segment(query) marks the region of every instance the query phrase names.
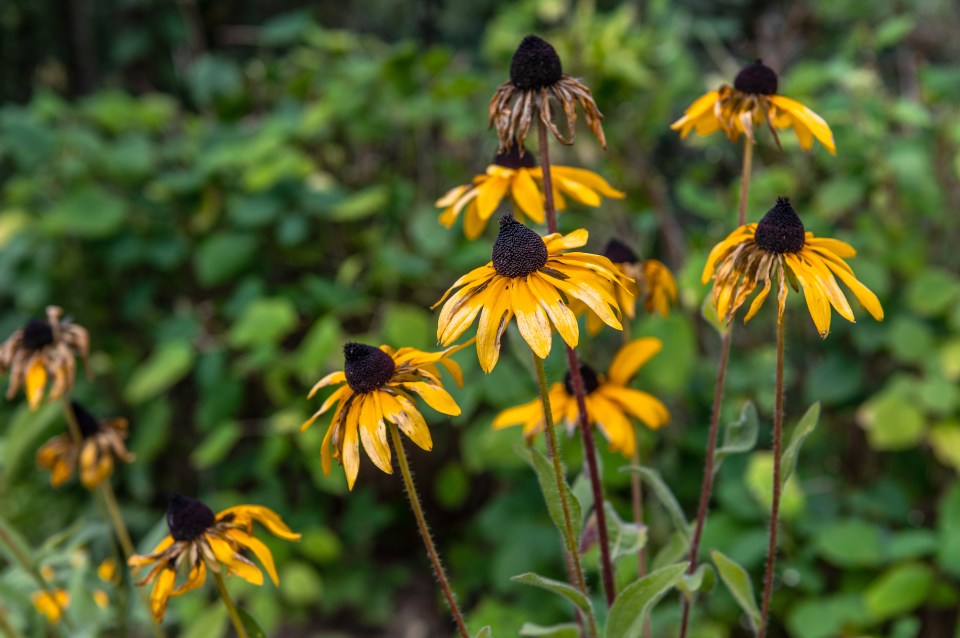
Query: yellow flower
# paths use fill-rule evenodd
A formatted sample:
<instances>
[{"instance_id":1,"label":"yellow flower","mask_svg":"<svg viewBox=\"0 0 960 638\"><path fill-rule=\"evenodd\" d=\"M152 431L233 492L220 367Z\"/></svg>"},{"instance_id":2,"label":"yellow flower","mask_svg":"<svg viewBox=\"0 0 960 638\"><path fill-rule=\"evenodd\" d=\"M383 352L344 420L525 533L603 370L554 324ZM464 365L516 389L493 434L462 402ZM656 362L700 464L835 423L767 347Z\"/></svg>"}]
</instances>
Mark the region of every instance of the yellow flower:
<instances>
[{"instance_id":1,"label":"yellow flower","mask_svg":"<svg viewBox=\"0 0 960 638\"><path fill-rule=\"evenodd\" d=\"M107 609L110 603L109 594L105 590L99 589L95 589L92 595L94 601L97 606L101 609Z\"/></svg>"},{"instance_id":2,"label":"yellow flower","mask_svg":"<svg viewBox=\"0 0 960 638\"><path fill-rule=\"evenodd\" d=\"M477 336L477 352L482 369L489 373L497 363L503 333L515 314L521 335L538 357L545 358L551 350L553 325L569 347L576 347L579 335L576 317L568 305L573 300L580 300L612 328L623 329L619 320L620 311L612 290L614 286L622 286L623 276L606 257L580 252L563 252L586 244L589 235L583 228L567 235L556 233L541 237L508 215L500 218L500 230L493 248L491 262L462 276L433 307L443 304L439 318L437 337L442 345L447 345L459 338L480 314Z\"/></svg>"},{"instance_id":3,"label":"yellow flower","mask_svg":"<svg viewBox=\"0 0 960 638\"><path fill-rule=\"evenodd\" d=\"M344 467L349 490L353 489L359 470L359 450L361 441L368 456L378 468L392 475L392 452L388 441L387 422L394 424L421 448L428 451L432 449L432 438L426 422L414 403L412 394L419 395L430 407L446 415L455 416L460 415L460 408L444 388L439 376L438 364L447 370L459 386L463 384L462 369L449 356L467 345L449 348L440 352L429 353L406 347L396 350L386 345L376 347L352 342L344 346L344 370L332 373L319 380L308 394L310 399L320 389L333 384L343 384L327 398L316 413L300 427L304 432L315 420L337 403L332 419L321 446L321 464L325 475L329 475L332 466L331 455Z\"/></svg>"},{"instance_id":4,"label":"yellow flower","mask_svg":"<svg viewBox=\"0 0 960 638\"><path fill-rule=\"evenodd\" d=\"M616 239L610 239L604 253L626 278L623 287L615 287L614 291L618 305L624 314L632 321L636 316L636 303L638 299L643 301L644 310L649 313L656 313L664 317L669 315L670 306L677 302L677 289L675 279L664 263L653 259L641 260L628 245ZM603 323L596 314L587 311L586 305L576 302L571 306L577 315L587 312L586 324L589 334L594 335L601 331Z\"/></svg>"},{"instance_id":5,"label":"yellow flower","mask_svg":"<svg viewBox=\"0 0 960 638\"><path fill-rule=\"evenodd\" d=\"M845 259L856 256L856 252L850 245L836 239L818 238L805 230L802 222L787 198L778 198L776 205L758 223L741 226L712 249L702 275L703 284L714 280L713 301L719 317L729 322L736 311L761 283L763 287L753 301L744 320L749 321L761 307L776 278L778 305L778 321L782 321L788 289L786 283L788 279L795 290L802 288L809 311L819 333L824 338L830 333L831 306L848 321L855 322L851 307L837 283L837 277L850 289L860 302L876 320L883 320L883 310L875 294L858 281Z\"/></svg>"},{"instance_id":6,"label":"yellow flower","mask_svg":"<svg viewBox=\"0 0 960 638\"><path fill-rule=\"evenodd\" d=\"M490 127L497 127L500 151L508 150L515 142L523 146L531 124L538 118L562 144L573 144L575 137L575 126L578 105L583 111L588 127L605 149L606 143L602 125L603 116L598 109L589 88L578 80L563 73L561 61L554 47L544 40L534 35L528 35L521 42L513 56L510 69L510 80L498 87L488 106ZM551 99L555 100L565 115L569 138L562 135L552 116Z\"/></svg>"},{"instance_id":7,"label":"yellow flower","mask_svg":"<svg viewBox=\"0 0 960 638\"><path fill-rule=\"evenodd\" d=\"M590 423L598 427L610 444L610 449L628 457L632 456L636 448L636 435L630 420L635 417L651 429L658 429L670 421L669 411L662 402L648 393L629 387L629 382L641 367L662 349L661 340L654 338L639 338L622 347L615 357L606 376L596 374L590 367L581 364L581 374L584 383L586 408ZM496 417L493 423L494 430L522 424L524 436L528 439L543 431L545 424L542 401L538 398L531 402L505 410ZM549 392L552 414L555 424L565 423L570 431L577 426L579 413L578 405L571 386L570 373L567 372L564 382L553 384Z\"/></svg>"},{"instance_id":8,"label":"yellow flower","mask_svg":"<svg viewBox=\"0 0 960 638\"><path fill-rule=\"evenodd\" d=\"M276 586L279 582L272 555L268 547L253 535L253 522L258 522L274 535L288 541L300 540L300 534L293 533L275 512L265 507L254 505L240 505L229 508L215 515L211 509L199 500L175 494L170 497L166 518L171 534L164 538L149 555L133 555L128 562L137 572L143 566L154 564L147 576L136 584L140 586L154 582L150 598L152 614L158 623L162 621L170 598L195 590L204 584L208 569L218 573L225 567L226 572L258 586L263 584L263 573L244 553L248 551L255 555ZM187 579L178 587L174 587L179 573L184 573Z\"/></svg>"},{"instance_id":9,"label":"yellow flower","mask_svg":"<svg viewBox=\"0 0 960 638\"><path fill-rule=\"evenodd\" d=\"M101 562L97 569L98 577L105 582L111 583L114 581L117 574L117 568L116 561L110 557Z\"/></svg>"},{"instance_id":10,"label":"yellow flower","mask_svg":"<svg viewBox=\"0 0 960 638\"><path fill-rule=\"evenodd\" d=\"M730 141L736 141L742 133L752 142L756 128L767 123L779 146L778 130L793 128L800 144L804 150L810 150L814 137L821 142L832 155L836 153L833 135L827 123L818 115L800 102L777 94L778 78L775 72L758 60L742 69L737 76L732 87L725 85L700 97L687 109L682 117L670 126L684 138L694 129L698 135L705 136L722 129Z\"/></svg>"},{"instance_id":11,"label":"yellow flower","mask_svg":"<svg viewBox=\"0 0 960 638\"><path fill-rule=\"evenodd\" d=\"M31 598L34 606L37 611L46 617L47 621L51 624L58 624L62 618L64 610L69 606L70 600L70 594L65 590L59 588L48 593L45 591L39 591L31 594Z\"/></svg>"},{"instance_id":12,"label":"yellow flower","mask_svg":"<svg viewBox=\"0 0 960 638\"><path fill-rule=\"evenodd\" d=\"M12 400L20 387L24 387L26 396L31 409L36 410L42 401L49 380L52 376L53 382L49 395L50 400L57 399L72 388L75 379L76 357L81 357L85 362L89 349L89 335L85 328L68 320L62 320L63 310L56 306L47 306L45 319L35 318L28 321L23 327L12 334L0 347L0 373L10 372L10 380L6 397Z\"/></svg>"},{"instance_id":13,"label":"yellow flower","mask_svg":"<svg viewBox=\"0 0 960 638\"><path fill-rule=\"evenodd\" d=\"M542 224L545 218L542 169L535 166L533 155L520 145L513 145L510 150L498 153L484 174L474 177L472 184L454 187L434 204L444 209L438 220L447 228L452 227L460 213L464 211L464 234L470 240L478 238L503 199L509 194L514 204L514 211L521 219L525 217ZM551 175L553 179L554 201L558 211L566 209L565 195L586 206L596 207L600 205L603 197L622 199L625 193L613 189L607 181L597 174L584 169L560 166L551 166Z\"/></svg>"},{"instance_id":14,"label":"yellow flower","mask_svg":"<svg viewBox=\"0 0 960 638\"><path fill-rule=\"evenodd\" d=\"M116 418L99 420L77 402L70 402L83 440L78 444L69 432L50 438L37 452L37 463L41 468L51 471L51 484L55 487L59 487L71 478L79 462L81 483L88 489L94 489L111 475L117 460L127 463L134 461L136 457L126 449L124 442L128 435L128 424L125 418Z\"/></svg>"}]
</instances>

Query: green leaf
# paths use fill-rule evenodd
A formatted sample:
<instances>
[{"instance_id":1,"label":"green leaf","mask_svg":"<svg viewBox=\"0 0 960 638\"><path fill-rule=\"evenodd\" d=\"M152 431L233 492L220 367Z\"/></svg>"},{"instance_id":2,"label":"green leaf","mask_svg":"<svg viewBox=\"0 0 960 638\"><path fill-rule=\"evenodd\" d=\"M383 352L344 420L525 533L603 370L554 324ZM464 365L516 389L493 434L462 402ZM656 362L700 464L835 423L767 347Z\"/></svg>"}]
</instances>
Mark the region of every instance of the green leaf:
<instances>
[{"instance_id":1,"label":"green leaf","mask_svg":"<svg viewBox=\"0 0 960 638\"><path fill-rule=\"evenodd\" d=\"M242 624L247 633L248 638L266 638L266 635L255 619L244 609L238 607L237 610Z\"/></svg>"},{"instance_id":2,"label":"green leaf","mask_svg":"<svg viewBox=\"0 0 960 638\"><path fill-rule=\"evenodd\" d=\"M329 218L334 221L344 222L361 220L381 210L387 205L389 197L389 189L384 186L373 186L357 192L336 205L330 213Z\"/></svg>"},{"instance_id":3,"label":"green leaf","mask_svg":"<svg viewBox=\"0 0 960 638\"><path fill-rule=\"evenodd\" d=\"M562 505L552 462L545 457L543 453L534 448L524 448L516 447L517 453L532 466L537 476L551 518L565 540L567 547L575 547L579 545L579 539L582 528L582 512L580 504L564 478L563 483L563 489L566 495L573 531L573 539L568 536Z\"/></svg>"},{"instance_id":4,"label":"green leaf","mask_svg":"<svg viewBox=\"0 0 960 638\"><path fill-rule=\"evenodd\" d=\"M609 612L605 634L605 638L639 638L642 634L644 624L651 610L667 592L678 584L689 565L687 561L662 568L651 573L623 589L616 598Z\"/></svg>"},{"instance_id":5,"label":"green leaf","mask_svg":"<svg viewBox=\"0 0 960 638\"><path fill-rule=\"evenodd\" d=\"M567 623L547 627L529 623L524 623L519 632L519 636L528 637L555 638L578 638L580 635L580 628L577 624Z\"/></svg>"},{"instance_id":6,"label":"green leaf","mask_svg":"<svg viewBox=\"0 0 960 638\"><path fill-rule=\"evenodd\" d=\"M743 479L750 494L762 508L767 510L771 507L773 495L773 453L765 451L758 451L750 455L747 467ZM783 519L793 519L803 511L805 504L804 492L797 481L795 476L784 484L781 491L780 512Z\"/></svg>"},{"instance_id":7,"label":"green leaf","mask_svg":"<svg viewBox=\"0 0 960 638\"><path fill-rule=\"evenodd\" d=\"M523 574L512 577L511 580L550 591L565 598L586 614L592 613L592 606L588 598L575 588L567 583L546 578L530 571Z\"/></svg>"},{"instance_id":8,"label":"green leaf","mask_svg":"<svg viewBox=\"0 0 960 638\"><path fill-rule=\"evenodd\" d=\"M887 392L875 396L862 406L857 414L857 420L866 431L870 448L881 451L894 451L913 448L923 439L927 429L926 419L914 401L897 393Z\"/></svg>"},{"instance_id":9,"label":"green leaf","mask_svg":"<svg viewBox=\"0 0 960 638\"><path fill-rule=\"evenodd\" d=\"M254 235L243 233L218 233L208 238L199 245L194 257L194 266L199 283L203 286L208 287L223 283L235 276L246 266L253 261L257 250L257 240Z\"/></svg>"},{"instance_id":10,"label":"green leaf","mask_svg":"<svg viewBox=\"0 0 960 638\"><path fill-rule=\"evenodd\" d=\"M955 533L960 527L960 481L957 481L950 487L939 501L937 511L937 527L940 538L940 546L937 555L937 562L948 573L956 577L960 577L960 534Z\"/></svg>"},{"instance_id":11,"label":"green leaf","mask_svg":"<svg viewBox=\"0 0 960 638\"><path fill-rule=\"evenodd\" d=\"M950 421L934 426L929 435L929 443L936 457L940 462L953 468L955 472L960 472L960 422Z\"/></svg>"},{"instance_id":12,"label":"green leaf","mask_svg":"<svg viewBox=\"0 0 960 638\"><path fill-rule=\"evenodd\" d=\"M932 588L935 576L931 567L920 563L907 563L891 568L870 585L864 594L864 601L868 614L877 622L882 622L915 609L925 602Z\"/></svg>"},{"instance_id":13,"label":"green leaf","mask_svg":"<svg viewBox=\"0 0 960 638\"><path fill-rule=\"evenodd\" d=\"M226 608L221 604L214 604L197 617L193 618L186 628L182 635L182 638L213 638L223 636L226 632L229 620Z\"/></svg>"},{"instance_id":14,"label":"green leaf","mask_svg":"<svg viewBox=\"0 0 960 638\"><path fill-rule=\"evenodd\" d=\"M647 530L646 526L626 522L622 520L616 510L609 502L605 502L604 507L609 531L608 536L610 551L613 560L624 556L637 554L647 544Z\"/></svg>"},{"instance_id":15,"label":"green leaf","mask_svg":"<svg viewBox=\"0 0 960 638\"><path fill-rule=\"evenodd\" d=\"M125 389L125 395L128 401L135 404L143 402L160 394L168 389L189 373L195 358L195 351L191 343L181 340L172 340L160 344L147 360L135 369Z\"/></svg>"},{"instance_id":16,"label":"green leaf","mask_svg":"<svg viewBox=\"0 0 960 638\"><path fill-rule=\"evenodd\" d=\"M666 508L676 530L682 537L685 542L689 544L690 536L690 526L677 499L657 471L643 466L632 466L623 469L638 473L641 477L653 490L661 504Z\"/></svg>"},{"instance_id":17,"label":"green leaf","mask_svg":"<svg viewBox=\"0 0 960 638\"><path fill-rule=\"evenodd\" d=\"M820 402L814 402L798 423L792 434L781 459L781 487L785 486L792 476L795 470L800 451L804 442L817 426L820 413Z\"/></svg>"},{"instance_id":18,"label":"green leaf","mask_svg":"<svg viewBox=\"0 0 960 638\"><path fill-rule=\"evenodd\" d=\"M114 234L122 226L126 214L123 200L113 195L99 186L85 186L77 190L69 192L42 221L43 227L50 232L74 235L84 238L93 239L107 237Z\"/></svg>"},{"instance_id":19,"label":"green leaf","mask_svg":"<svg viewBox=\"0 0 960 638\"><path fill-rule=\"evenodd\" d=\"M752 401L747 401L744 405L737 421L732 422L727 425L724 432L723 445L715 450L713 471L716 475L722 462L727 456L749 452L755 447L758 437L759 426L756 408Z\"/></svg>"},{"instance_id":20,"label":"green leaf","mask_svg":"<svg viewBox=\"0 0 960 638\"><path fill-rule=\"evenodd\" d=\"M273 344L277 343L297 327L299 321L296 310L292 302L288 299L280 297L256 299L244 309L243 313L229 331L228 338L233 345L241 347L250 347Z\"/></svg>"},{"instance_id":21,"label":"green leaf","mask_svg":"<svg viewBox=\"0 0 960 638\"><path fill-rule=\"evenodd\" d=\"M235 422L231 421L224 423L218 424L190 455L191 463L198 469L206 469L214 466L224 459L242 435L241 427Z\"/></svg>"},{"instance_id":22,"label":"green leaf","mask_svg":"<svg viewBox=\"0 0 960 638\"><path fill-rule=\"evenodd\" d=\"M685 594L690 599L695 592L701 591L708 592L712 590L715 584L716 578L716 574L712 566L706 563L699 565L693 574L685 574L677 585L677 589Z\"/></svg>"},{"instance_id":23,"label":"green leaf","mask_svg":"<svg viewBox=\"0 0 960 638\"><path fill-rule=\"evenodd\" d=\"M717 568L721 579L750 621L751 627L755 630L760 627L761 613L756 602L751 581L749 575L745 569L719 551L713 550L711 554L712 559Z\"/></svg>"},{"instance_id":24,"label":"green leaf","mask_svg":"<svg viewBox=\"0 0 960 638\"><path fill-rule=\"evenodd\" d=\"M490 626L485 626L478 631L473 638L492 638L492 630Z\"/></svg>"},{"instance_id":25,"label":"green leaf","mask_svg":"<svg viewBox=\"0 0 960 638\"><path fill-rule=\"evenodd\" d=\"M850 519L828 525L816 531L812 544L820 557L836 567L856 568L875 567L883 562L882 531L878 526L859 519Z\"/></svg>"}]
</instances>

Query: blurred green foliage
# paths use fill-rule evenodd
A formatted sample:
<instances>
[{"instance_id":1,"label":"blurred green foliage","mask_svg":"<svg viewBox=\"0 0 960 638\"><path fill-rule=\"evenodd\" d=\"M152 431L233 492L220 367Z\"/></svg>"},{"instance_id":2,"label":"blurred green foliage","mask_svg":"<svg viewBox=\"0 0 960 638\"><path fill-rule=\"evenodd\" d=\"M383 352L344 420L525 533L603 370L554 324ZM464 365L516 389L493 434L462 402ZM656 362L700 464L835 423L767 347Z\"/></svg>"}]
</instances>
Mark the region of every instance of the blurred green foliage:
<instances>
[{"instance_id":1,"label":"blurred green foliage","mask_svg":"<svg viewBox=\"0 0 960 638\"><path fill-rule=\"evenodd\" d=\"M417 622L428 635L445 635L447 623L398 480L364 462L357 488L348 495L340 468L324 478L318 456L326 420L300 436L297 426L318 406L304 397L316 378L341 366L339 348L346 339L431 348L437 319L429 307L458 275L488 259L489 238L471 244L437 224L433 199L482 170L495 151L495 136L486 131L486 104L521 36L535 30L556 44L568 71L588 81L604 114L609 150L602 152L583 131L575 148L556 148L556 162L595 169L628 194L626 200L561 215L561 228L589 227L595 252L612 236L631 239L644 255L661 258L678 272L682 306L668 318L642 318L632 332L662 338L665 350L644 369L638 383L671 405L673 424L659 433L641 432L643 464L656 468L692 518L699 486L719 339L699 315L705 253L734 226L740 149L719 136L680 141L668 126L704 90L730 81L741 64L757 56L782 73L781 92L807 103L832 125L839 154L803 153L790 134L781 153L761 131L748 210L754 222L781 195L790 195L809 230L847 240L860 251L852 266L884 303L886 322L838 323L822 342L796 298L788 311L788 426L794 426L811 402L822 402L820 425L809 437L785 496L781 564L771 636L956 636L960 601L960 272L960 59L953 35L960 25L955 6L946 0L838 3L815 0L787 5L653 1L621 5L580 0L522 0L456 8L428 2L439 37L426 45L371 11L366 32L355 8L345 29L324 8L283 14L255 26L242 46L198 51L159 93L127 85L120 72L91 95L70 99L38 73L29 100L0 107L0 335L55 302L93 333L92 381L79 380L76 395L104 416L128 415L137 462L117 471L121 504L142 552L166 532L161 517L169 491L197 494L216 509L239 503L268 504L305 536L300 544L271 543L281 572L280 590L236 585L237 596L270 635L375 635ZM494 375L482 375L471 348L457 355L466 370L466 387L455 393L464 415L449 421L429 412L436 448L411 455L436 536L474 631L489 623L498 635L516 635L521 625L569 622L569 610L549 594L510 581L523 571L562 575L560 545L532 471L515 452L519 431L491 432L495 411L530 399L536 390L521 341L512 335ZM29 414L19 398L0 407L0 512L78 592L90 587L94 566L110 553L106 529L86 493L76 483L54 492L30 458L43 440L63 427L55 408ZM736 328L723 421L734 423L747 399L759 406L759 452L727 457L720 471L703 547L720 551L721 578L739 579L724 560L744 565L757 588L765 549L774 358L771 313L763 312L746 329ZM745 636L748 623L734 597L719 587L702 596L695 623L698 638ZM210 593L174 599L168 619L190 637L222 635L227 618ZM16 624L41 636L42 622L29 605L29 578L12 567L0 574L0 596ZM605 480L621 518L629 517L629 479L622 459L603 450ZM653 496L648 499L649 547L666 565L674 524ZM653 614L655 635L672 636L680 610L675 596L668 596ZM585 359L605 366L619 342L615 334L584 343ZM120 30L114 45L164 55L143 31ZM76 602L77 614L95 631L113 624L112 615ZM182 45L189 31L172 12L157 27ZM579 443L571 438L564 450L569 468L579 470ZM622 583L633 580L635 560L619 560ZM557 356L547 368L557 378L564 366Z\"/></svg>"}]
</instances>

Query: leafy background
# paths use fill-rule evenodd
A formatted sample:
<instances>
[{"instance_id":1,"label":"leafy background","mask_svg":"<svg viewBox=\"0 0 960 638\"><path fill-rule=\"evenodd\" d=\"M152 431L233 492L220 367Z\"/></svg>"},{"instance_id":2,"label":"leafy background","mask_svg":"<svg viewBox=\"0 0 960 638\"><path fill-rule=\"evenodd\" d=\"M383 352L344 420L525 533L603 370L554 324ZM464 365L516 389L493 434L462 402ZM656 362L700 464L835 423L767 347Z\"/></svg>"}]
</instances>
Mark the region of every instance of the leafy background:
<instances>
[{"instance_id":1,"label":"leafy background","mask_svg":"<svg viewBox=\"0 0 960 638\"><path fill-rule=\"evenodd\" d=\"M607 153L582 130L575 148L556 148L556 162L595 169L629 194L625 200L561 215L561 228L588 227L596 251L613 235L630 238L644 254L665 260L679 275L682 305L667 319L642 318L632 332L664 339L664 349L637 381L669 403L674 422L656 435L640 433L644 462L659 470L692 516L698 491L719 339L698 311L706 290L698 281L707 250L734 226L740 151L720 136L682 141L667 127L692 100L757 56L782 73L781 92L811 105L834 129L839 154L803 153L789 133L780 153L762 131L748 216L755 221L779 195L790 195L809 229L851 241L861 252L852 265L885 305L887 321L837 322L822 342L795 296L788 312L788 426L819 400L824 414L804 450L785 505L781 571L771 636L960 637L960 282L956 249L960 234L960 77L957 9L950 0L767 3L652 0L629 4L568 0L391 3L379 0L340 3L123 0L66 2L9 0L0 6L0 333L7 335L49 303L59 304L93 333L92 382L80 378L75 394L101 414L129 416L137 462L118 471L115 481L129 523L142 551L163 534L164 501L171 490L201 496L216 509L237 503L268 504L305 536L300 544L272 543L281 572L280 588L232 586L270 636L445 636L448 626L398 480L365 463L355 492L347 494L341 471L323 478L318 454L325 423L300 436L298 426L315 406L304 397L315 379L341 365L339 347L349 339L433 348L436 317L428 308L457 276L487 259L493 228L474 245L437 225L433 199L483 169L495 150L495 136L486 130L485 105L523 34L535 31L555 43L569 72L588 80L606 117ZM459 354L468 382L456 395L465 413L449 422L430 412L436 449L411 454L429 517L474 631L489 623L498 635L515 635L524 621L546 624L568 620L570 611L548 594L508 580L523 571L562 575L560 547L532 472L514 451L520 431L491 432L495 411L532 398L535 389L521 340L512 337L494 375L482 375L471 349ZM55 408L29 414L20 398L0 406L0 512L76 592L95 580L91 570L109 553L109 533L88 495L76 483L54 492L31 460L38 445L64 427ZM758 585L765 546L769 456L757 451L728 458L720 472L705 542L748 568ZM748 399L759 407L760 450L769 449L773 380L772 313L765 312L735 336L723 421L733 422ZM185 637L225 633L226 617L210 589L173 601L167 622ZM748 636L739 607L720 587L702 598L695 636ZM29 605L30 581L9 566L0 573L0 596L23 631L43 636L43 623ZM608 492L623 518L630 514L624 459L603 452ZM667 547L673 528L665 509L648 498L651 550ZM75 597L74 610L92 632L117 633L113 615ZM584 344L584 357L602 369L620 341L612 333ZM673 636L680 606L671 594L653 616L656 636ZM579 441L571 438L565 450L570 469L579 470ZM620 580L633 578L633 558L622 558ZM558 378L564 364L557 356L548 370Z\"/></svg>"}]
</instances>

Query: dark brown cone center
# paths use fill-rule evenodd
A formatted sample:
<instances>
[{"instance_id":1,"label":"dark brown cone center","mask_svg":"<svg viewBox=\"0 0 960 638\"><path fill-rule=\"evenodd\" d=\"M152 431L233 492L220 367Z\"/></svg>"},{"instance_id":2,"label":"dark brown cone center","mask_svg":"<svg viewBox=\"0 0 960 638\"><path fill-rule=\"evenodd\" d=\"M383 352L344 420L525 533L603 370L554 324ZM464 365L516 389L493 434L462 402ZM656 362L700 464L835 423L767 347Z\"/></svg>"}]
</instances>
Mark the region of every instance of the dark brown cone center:
<instances>
[{"instance_id":1,"label":"dark brown cone center","mask_svg":"<svg viewBox=\"0 0 960 638\"><path fill-rule=\"evenodd\" d=\"M583 383L585 394L590 394L600 386L598 377L594 370L589 366L585 364L581 364L579 369ZM572 381L572 376L569 369L564 378L564 384L567 394L571 396L575 394Z\"/></svg>"},{"instance_id":2,"label":"dark brown cone center","mask_svg":"<svg viewBox=\"0 0 960 638\"><path fill-rule=\"evenodd\" d=\"M521 168L532 168L536 166L536 162L532 154L524 147L514 142L508 150L496 154L493 160L494 164L507 168L515 170Z\"/></svg>"},{"instance_id":3,"label":"dark brown cone center","mask_svg":"<svg viewBox=\"0 0 960 638\"><path fill-rule=\"evenodd\" d=\"M71 406L81 433L84 438L94 435L100 431L100 423L98 419L82 405L75 401L71 401Z\"/></svg>"},{"instance_id":4,"label":"dark brown cone center","mask_svg":"<svg viewBox=\"0 0 960 638\"><path fill-rule=\"evenodd\" d=\"M496 272L502 276L511 278L524 277L540 269L546 264L548 257L548 252L544 241L537 233L520 223L512 215L503 215L499 221L499 231L492 252L492 262Z\"/></svg>"},{"instance_id":5,"label":"dark brown cone center","mask_svg":"<svg viewBox=\"0 0 960 638\"><path fill-rule=\"evenodd\" d=\"M54 337L52 328L46 320L38 318L34 318L27 321L23 328L22 342L25 347L32 350L38 350L53 343Z\"/></svg>"},{"instance_id":6,"label":"dark brown cone center","mask_svg":"<svg viewBox=\"0 0 960 638\"><path fill-rule=\"evenodd\" d=\"M199 500L187 497L175 493L170 496L167 513L167 521L172 537L177 541L192 541L199 537L207 530L215 524L216 518L212 510L205 504Z\"/></svg>"},{"instance_id":7,"label":"dark brown cone center","mask_svg":"<svg viewBox=\"0 0 960 638\"><path fill-rule=\"evenodd\" d=\"M759 247L768 252L777 254L788 253L797 253L803 248L805 241L805 227L787 197L778 197L777 202L764 216L757 225L754 240Z\"/></svg>"},{"instance_id":8,"label":"dark brown cone center","mask_svg":"<svg viewBox=\"0 0 960 638\"><path fill-rule=\"evenodd\" d=\"M378 348L364 344L349 341L343 348L345 364L344 370L347 382L351 389L357 393L366 393L384 386L391 378L397 365L388 354Z\"/></svg>"},{"instance_id":9,"label":"dark brown cone center","mask_svg":"<svg viewBox=\"0 0 960 638\"><path fill-rule=\"evenodd\" d=\"M612 262L617 263L637 263L639 259L635 252L625 243L613 237L608 243L603 254Z\"/></svg>"},{"instance_id":10,"label":"dark brown cone center","mask_svg":"<svg viewBox=\"0 0 960 638\"><path fill-rule=\"evenodd\" d=\"M510 68L510 79L516 88L523 90L538 89L553 85L562 79L562 66L561 61L554 47L540 37L533 35L527 35L521 42L513 56Z\"/></svg>"},{"instance_id":11,"label":"dark brown cone center","mask_svg":"<svg viewBox=\"0 0 960 638\"><path fill-rule=\"evenodd\" d=\"M757 61L744 67L738 74L734 81L734 88L743 93L769 95L773 95L777 93L778 89L778 76L773 70L765 65L759 59Z\"/></svg>"}]
</instances>

